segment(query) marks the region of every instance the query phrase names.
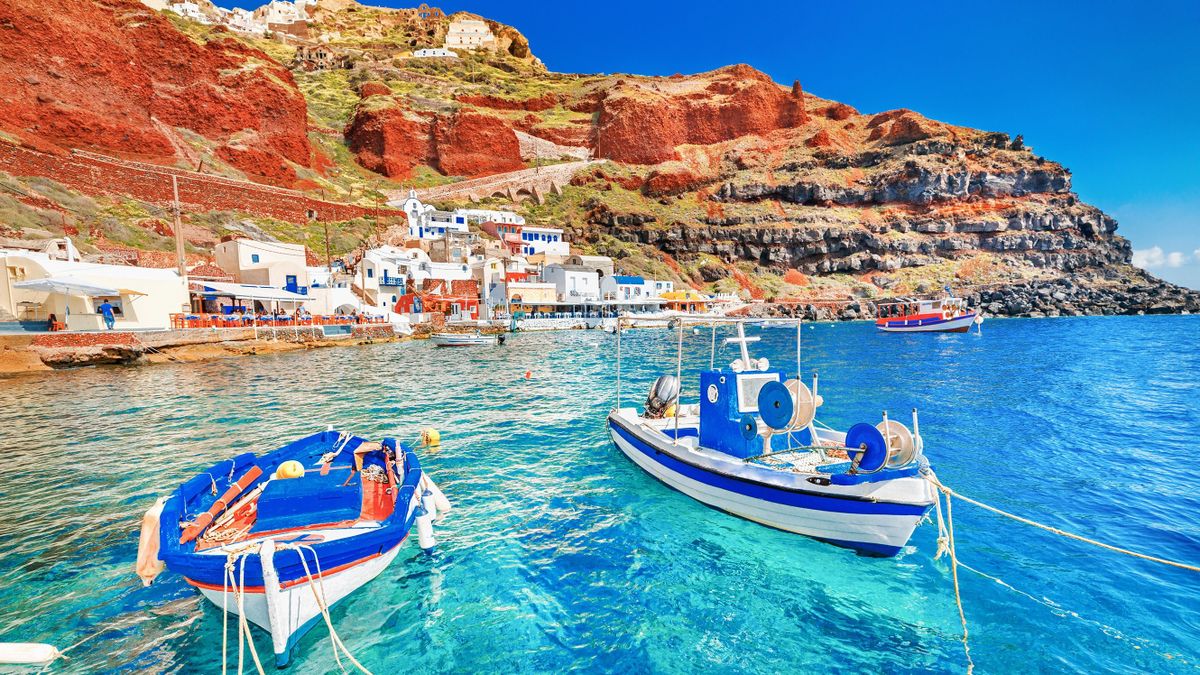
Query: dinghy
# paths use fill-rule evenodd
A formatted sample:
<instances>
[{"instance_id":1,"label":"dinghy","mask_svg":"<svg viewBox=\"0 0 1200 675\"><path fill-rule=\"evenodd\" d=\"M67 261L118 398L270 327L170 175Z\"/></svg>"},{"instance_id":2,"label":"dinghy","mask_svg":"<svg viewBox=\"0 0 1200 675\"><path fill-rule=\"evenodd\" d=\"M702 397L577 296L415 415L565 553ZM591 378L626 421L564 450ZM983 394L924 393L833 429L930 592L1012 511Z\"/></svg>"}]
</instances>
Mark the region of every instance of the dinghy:
<instances>
[{"instance_id":1,"label":"dinghy","mask_svg":"<svg viewBox=\"0 0 1200 675\"><path fill-rule=\"evenodd\" d=\"M246 453L213 465L161 500L144 516L137 571L147 585L164 566L180 576L213 603L270 633L277 667L286 667L296 642L323 617L330 627L328 609L385 570L415 526L423 549L433 547L432 519L450 505L422 469L414 451L390 438L377 443L329 429L260 456ZM334 633L335 649L341 644Z\"/></svg>"},{"instance_id":2,"label":"dinghy","mask_svg":"<svg viewBox=\"0 0 1200 675\"><path fill-rule=\"evenodd\" d=\"M618 450L662 483L705 504L749 520L874 555L896 555L935 502L935 491L923 474L931 469L924 457L916 410L912 414L912 431L885 413L879 424L859 423L842 432L818 423L815 413L823 404L815 374L811 388L763 359L751 359L747 345L759 339L745 336L745 321L732 321L737 325L737 336L725 342L740 345L741 355L726 367L711 367L699 373L700 403L682 403L679 376L665 375L656 380L642 410L620 406L620 347L618 343L618 407L607 416L610 435ZM678 373L681 366L684 330L680 325ZM713 324L712 355L716 356L716 328ZM798 372L800 325L797 320L797 368Z\"/></svg>"},{"instance_id":3,"label":"dinghy","mask_svg":"<svg viewBox=\"0 0 1200 675\"><path fill-rule=\"evenodd\" d=\"M503 344L504 339L503 336L481 334L477 332L473 334L465 333L441 333L432 335L431 340L436 347L460 347L494 345L498 343Z\"/></svg>"}]
</instances>

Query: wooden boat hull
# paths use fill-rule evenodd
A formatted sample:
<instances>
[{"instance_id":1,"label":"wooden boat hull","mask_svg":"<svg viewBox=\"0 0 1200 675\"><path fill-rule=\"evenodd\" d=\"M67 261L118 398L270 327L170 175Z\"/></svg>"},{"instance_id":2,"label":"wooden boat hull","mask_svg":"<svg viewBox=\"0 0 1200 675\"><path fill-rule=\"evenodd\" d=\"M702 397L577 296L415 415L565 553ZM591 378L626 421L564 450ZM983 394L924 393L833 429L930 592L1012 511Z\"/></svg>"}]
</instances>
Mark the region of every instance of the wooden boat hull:
<instances>
[{"instance_id":1,"label":"wooden boat hull","mask_svg":"<svg viewBox=\"0 0 1200 675\"><path fill-rule=\"evenodd\" d=\"M393 443L396 459L379 449L368 449L360 458L365 467L383 471L370 481L364 474L349 473L363 439L329 430L300 439L261 457L246 453L217 464L182 485L163 503L158 536L159 556L167 569L180 575L219 608L238 614L236 588L241 589L246 619L270 633L277 666L286 666L295 643L320 620L322 602L327 609L381 573L393 559L414 526L433 520L421 507L429 497L422 485L431 486L414 452ZM211 513L216 517L197 539L182 538L180 524L197 522L196 514ZM298 477L279 477L282 465L298 463L303 469ZM233 578L226 575L226 564L233 563ZM240 494L229 493L240 486Z\"/></svg>"}]
</instances>

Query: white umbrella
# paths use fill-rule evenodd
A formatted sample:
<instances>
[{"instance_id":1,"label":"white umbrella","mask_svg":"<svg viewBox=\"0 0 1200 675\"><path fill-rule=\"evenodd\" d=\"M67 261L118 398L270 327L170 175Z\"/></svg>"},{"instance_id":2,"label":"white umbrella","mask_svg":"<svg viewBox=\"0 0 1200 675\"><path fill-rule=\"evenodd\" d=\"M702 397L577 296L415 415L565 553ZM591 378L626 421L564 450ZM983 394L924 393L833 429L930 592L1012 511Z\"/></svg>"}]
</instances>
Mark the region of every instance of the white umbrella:
<instances>
[{"instance_id":1,"label":"white umbrella","mask_svg":"<svg viewBox=\"0 0 1200 675\"><path fill-rule=\"evenodd\" d=\"M68 295L99 296L120 296L120 290L66 276L63 277L52 277L16 282L12 287L27 290L60 293Z\"/></svg>"}]
</instances>

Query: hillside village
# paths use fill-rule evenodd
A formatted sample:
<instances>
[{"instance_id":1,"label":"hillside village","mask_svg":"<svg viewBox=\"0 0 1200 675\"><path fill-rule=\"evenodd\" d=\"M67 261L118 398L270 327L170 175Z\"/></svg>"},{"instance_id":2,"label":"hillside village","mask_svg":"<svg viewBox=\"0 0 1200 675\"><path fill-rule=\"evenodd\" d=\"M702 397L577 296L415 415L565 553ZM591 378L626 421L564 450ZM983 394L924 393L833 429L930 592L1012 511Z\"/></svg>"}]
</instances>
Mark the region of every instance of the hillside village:
<instances>
[{"instance_id":1,"label":"hillside village","mask_svg":"<svg viewBox=\"0 0 1200 675\"><path fill-rule=\"evenodd\" d=\"M8 290L0 299L0 320L20 328L95 329L97 299L119 306L122 327L225 327L285 311L330 322L377 321L404 327L505 318L591 323L617 314L718 309L848 319L873 315L876 300L954 286L989 313L1027 316L1193 311L1200 299L1129 266L1130 249L1111 218L1073 195L1069 170L1034 153L1021 137L946 124L904 109L869 114L774 80L744 64L688 76L587 75L548 72L518 30L472 14L447 14L432 6L388 10L345 0L275 0L253 10L220 8L208 0L114 0L108 5L31 6L9 18L11 90L0 98L0 236L9 282L64 272L93 280L91 300ZM97 47L82 60L36 52L49 35L57 43L87 25ZM62 72L90 59L109 69L111 80L99 90L81 73Z\"/></svg>"}]
</instances>

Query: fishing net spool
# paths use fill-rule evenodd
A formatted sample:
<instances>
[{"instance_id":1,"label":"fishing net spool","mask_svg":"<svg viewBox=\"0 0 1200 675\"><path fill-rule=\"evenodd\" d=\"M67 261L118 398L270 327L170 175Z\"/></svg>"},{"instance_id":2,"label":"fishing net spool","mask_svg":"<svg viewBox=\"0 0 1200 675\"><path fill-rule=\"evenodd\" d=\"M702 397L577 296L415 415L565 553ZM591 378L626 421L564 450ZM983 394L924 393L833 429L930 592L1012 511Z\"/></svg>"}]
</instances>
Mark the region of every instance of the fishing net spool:
<instances>
[{"instance_id":1,"label":"fishing net spool","mask_svg":"<svg viewBox=\"0 0 1200 675\"><path fill-rule=\"evenodd\" d=\"M875 426L885 438L888 448L888 459L886 465L890 468L900 467L909 464L917 457L917 445L913 434L907 427L898 421L891 419L886 419Z\"/></svg>"}]
</instances>

